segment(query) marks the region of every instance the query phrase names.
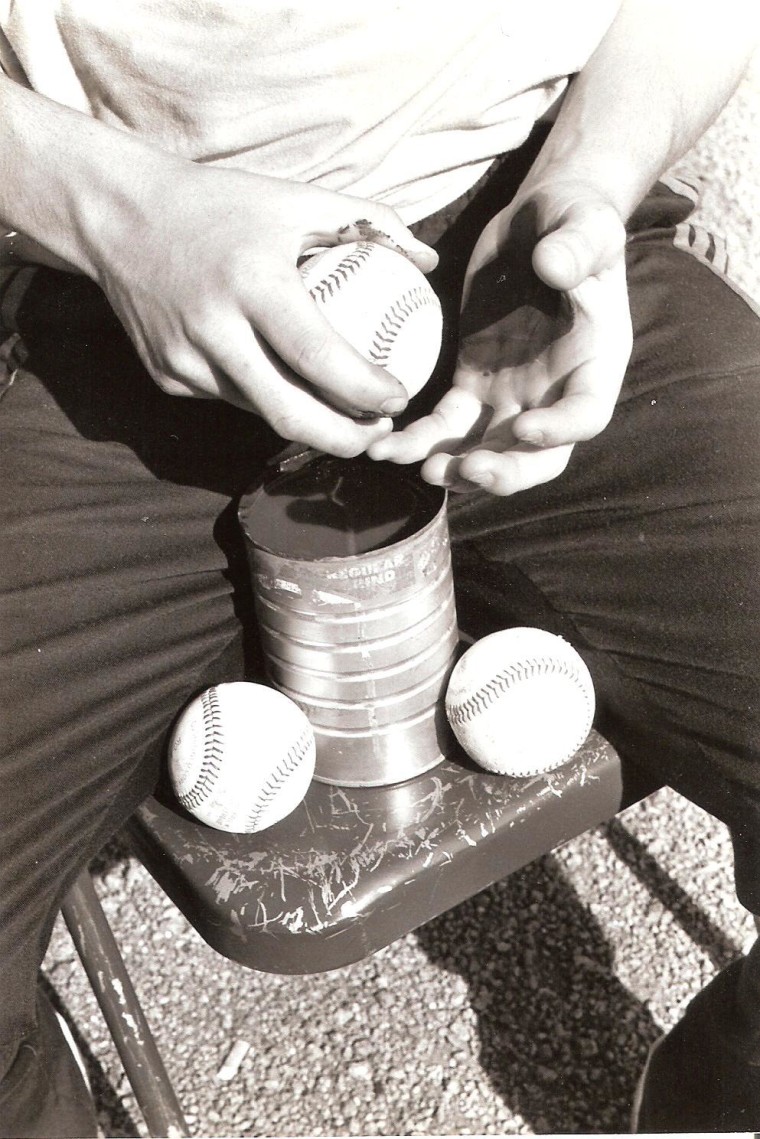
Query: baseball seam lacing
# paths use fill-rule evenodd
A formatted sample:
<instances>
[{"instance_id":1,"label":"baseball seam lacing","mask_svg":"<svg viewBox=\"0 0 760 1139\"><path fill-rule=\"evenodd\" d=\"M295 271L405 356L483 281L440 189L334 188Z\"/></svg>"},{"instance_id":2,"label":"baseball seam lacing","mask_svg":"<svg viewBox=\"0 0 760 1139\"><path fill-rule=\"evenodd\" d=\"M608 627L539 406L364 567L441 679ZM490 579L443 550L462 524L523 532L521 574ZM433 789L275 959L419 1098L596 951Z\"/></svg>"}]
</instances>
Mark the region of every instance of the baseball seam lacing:
<instances>
[{"instance_id":1,"label":"baseball seam lacing","mask_svg":"<svg viewBox=\"0 0 760 1139\"><path fill-rule=\"evenodd\" d=\"M347 253L329 273L309 288L309 292L314 299L318 299L324 304L328 297L332 297L342 286L348 280L350 275L354 275L369 258L372 254L373 248L372 243L360 243L353 252Z\"/></svg>"},{"instance_id":2,"label":"baseball seam lacing","mask_svg":"<svg viewBox=\"0 0 760 1139\"><path fill-rule=\"evenodd\" d=\"M199 773L192 788L178 796L180 802L188 811L196 808L210 793L217 780L221 767L224 737L218 692L215 687L203 693L201 699L201 705L204 728L204 753Z\"/></svg>"},{"instance_id":3,"label":"baseball seam lacing","mask_svg":"<svg viewBox=\"0 0 760 1139\"><path fill-rule=\"evenodd\" d=\"M448 715L452 725L458 725L466 722L485 711L514 685L537 675L548 675L552 674L565 676L575 681L588 707L589 699L585 687L581 684L577 671L564 661L559 662L551 658L532 658L510 666L497 673L485 684L470 696L448 707Z\"/></svg>"},{"instance_id":4,"label":"baseball seam lacing","mask_svg":"<svg viewBox=\"0 0 760 1139\"><path fill-rule=\"evenodd\" d=\"M262 788L257 802L247 820L247 826L249 830L254 830L263 814L269 806L283 784L295 771L300 765L311 747L312 735L310 730L304 730L301 736L285 755L278 766L268 779Z\"/></svg>"},{"instance_id":5,"label":"baseball seam lacing","mask_svg":"<svg viewBox=\"0 0 760 1139\"><path fill-rule=\"evenodd\" d=\"M387 362L395 341L409 316L426 305L433 303L431 291L427 286L419 285L407 291L391 305L390 309L385 313L375 334L375 338L369 348L368 354L372 362L381 366Z\"/></svg>"}]
</instances>

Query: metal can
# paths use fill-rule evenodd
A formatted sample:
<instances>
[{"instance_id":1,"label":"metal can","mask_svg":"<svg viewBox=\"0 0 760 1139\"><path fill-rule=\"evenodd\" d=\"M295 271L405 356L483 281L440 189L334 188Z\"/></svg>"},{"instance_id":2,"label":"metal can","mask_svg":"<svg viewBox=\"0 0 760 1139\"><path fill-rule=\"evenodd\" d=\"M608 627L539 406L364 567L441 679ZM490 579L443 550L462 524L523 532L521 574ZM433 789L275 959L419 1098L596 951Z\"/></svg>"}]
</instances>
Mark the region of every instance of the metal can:
<instances>
[{"instance_id":1,"label":"metal can","mask_svg":"<svg viewBox=\"0 0 760 1139\"><path fill-rule=\"evenodd\" d=\"M436 766L454 747L445 714L444 693L459 647L444 490L424 484L415 471L361 458L346 460L304 450L270 469L240 501L238 516L245 537L263 649L271 682L303 708L314 729L317 745L316 778L324 782L356 787L388 785L407 780Z\"/></svg>"}]
</instances>

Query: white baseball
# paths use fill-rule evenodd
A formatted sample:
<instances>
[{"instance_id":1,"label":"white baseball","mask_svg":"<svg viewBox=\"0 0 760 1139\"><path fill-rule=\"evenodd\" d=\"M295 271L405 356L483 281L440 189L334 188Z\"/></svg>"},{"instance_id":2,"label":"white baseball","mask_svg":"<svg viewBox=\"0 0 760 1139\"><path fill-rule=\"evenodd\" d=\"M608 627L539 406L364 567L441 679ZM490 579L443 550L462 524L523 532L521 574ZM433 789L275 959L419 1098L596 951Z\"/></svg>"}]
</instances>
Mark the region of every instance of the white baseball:
<instances>
[{"instance_id":1,"label":"white baseball","mask_svg":"<svg viewBox=\"0 0 760 1139\"><path fill-rule=\"evenodd\" d=\"M552 771L571 758L584 742L592 726L595 707L594 685L586 664L574 648L562 638L538 628L519 627L495 632L474 643L461 657L452 672L445 699L446 713L455 735L466 753L486 770L519 778Z\"/></svg>"},{"instance_id":2,"label":"white baseball","mask_svg":"<svg viewBox=\"0 0 760 1139\"><path fill-rule=\"evenodd\" d=\"M285 695L264 685L247 682L232 682L211 687L192 700L181 713L169 742L169 771L173 788L181 805L198 819L219 830L237 833L252 833L266 829L285 817L301 802L309 786L315 767L315 742L313 730L304 712Z\"/></svg>"},{"instance_id":3,"label":"white baseball","mask_svg":"<svg viewBox=\"0 0 760 1139\"><path fill-rule=\"evenodd\" d=\"M353 242L329 248L312 256L300 268L305 285L335 330L372 363L382 366L404 385L410 398L422 388L431 376L440 352L442 337L442 313L439 299L422 272L403 255L374 242Z\"/></svg>"}]
</instances>

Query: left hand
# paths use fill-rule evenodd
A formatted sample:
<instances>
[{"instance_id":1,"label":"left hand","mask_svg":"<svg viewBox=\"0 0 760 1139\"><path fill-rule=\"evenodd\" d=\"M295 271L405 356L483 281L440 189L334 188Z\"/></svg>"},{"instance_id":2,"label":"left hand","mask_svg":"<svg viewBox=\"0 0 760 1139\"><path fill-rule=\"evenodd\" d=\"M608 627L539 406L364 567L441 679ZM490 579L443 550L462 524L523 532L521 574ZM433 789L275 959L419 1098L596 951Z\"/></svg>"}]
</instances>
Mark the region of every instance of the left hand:
<instances>
[{"instance_id":1,"label":"left hand","mask_svg":"<svg viewBox=\"0 0 760 1139\"><path fill-rule=\"evenodd\" d=\"M369 456L405 464L425 459L421 474L427 481L456 490L486 489L497 495L508 495L555 478L566 468L574 444L600 433L612 416L631 350L632 336L624 262L625 228L615 208L588 185L551 185L521 193L487 225L475 246L466 273L462 308L459 356L451 387L429 415L370 445Z\"/></svg>"}]
</instances>

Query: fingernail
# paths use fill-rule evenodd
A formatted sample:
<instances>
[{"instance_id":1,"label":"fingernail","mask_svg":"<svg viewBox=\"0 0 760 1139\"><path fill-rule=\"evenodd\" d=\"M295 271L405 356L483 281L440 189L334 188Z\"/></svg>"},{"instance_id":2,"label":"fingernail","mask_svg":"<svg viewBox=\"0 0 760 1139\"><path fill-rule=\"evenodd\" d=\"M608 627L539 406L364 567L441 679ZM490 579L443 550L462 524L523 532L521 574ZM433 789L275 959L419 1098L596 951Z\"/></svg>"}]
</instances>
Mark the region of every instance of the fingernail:
<instances>
[{"instance_id":1,"label":"fingernail","mask_svg":"<svg viewBox=\"0 0 760 1139\"><path fill-rule=\"evenodd\" d=\"M538 447L543 447L545 443L545 436L540 432L535 431L519 435L519 441L531 445Z\"/></svg>"},{"instance_id":2,"label":"fingernail","mask_svg":"<svg viewBox=\"0 0 760 1139\"><path fill-rule=\"evenodd\" d=\"M415 243L410 245L410 249L413 251L417 258L423 260L425 264L434 267L437 265L439 258L437 251L425 243L416 240Z\"/></svg>"},{"instance_id":3,"label":"fingernail","mask_svg":"<svg viewBox=\"0 0 760 1139\"><path fill-rule=\"evenodd\" d=\"M385 401L381 406L380 410L384 415L393 416L399 414L406 408L408 401L402 397L394 397Z\"/></svg>"},{"instance_id":4,"label":"fingernail","mask_svg":"<svg viewBox=\"0 0 760 1139\"><path fill-rule=\"evenodd\" d=\"M467 478L472 482L484 489L489 489L495 484L495 476L490 472L484 471L482 472L477 472L473 475L468 475Z\"/></svg>"}]
</instances>

